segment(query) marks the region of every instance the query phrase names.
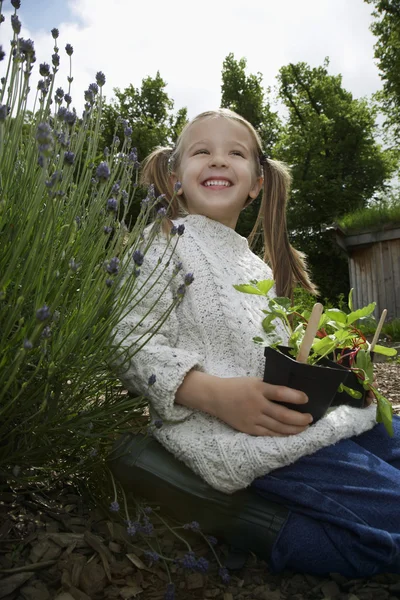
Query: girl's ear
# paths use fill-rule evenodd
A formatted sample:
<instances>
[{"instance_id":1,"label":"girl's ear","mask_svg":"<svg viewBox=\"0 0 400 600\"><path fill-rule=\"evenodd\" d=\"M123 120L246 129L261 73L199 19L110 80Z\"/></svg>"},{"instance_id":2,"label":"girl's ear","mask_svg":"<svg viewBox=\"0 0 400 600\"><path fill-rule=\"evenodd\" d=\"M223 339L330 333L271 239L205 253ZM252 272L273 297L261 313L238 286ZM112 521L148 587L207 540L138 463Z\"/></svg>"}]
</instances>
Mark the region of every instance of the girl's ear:
<instances>
[{"instance_id":1,"label":"girl's ear","mask_svg":"<svg viewBox=\"0 0 400 600\"><path fill-rule=\"evenodd\" d=\"M175 185L179 180L176 173L175 172L171 172L170 177L170 179L172 183L173 190ZM182 186L176 193L178 195L182 195L183 193L183 191Z\"/></svg>"},{"instance_id":2,"label":"girl's ear","mask_svg":"<svg viewBox=\"0 0 400 600\"><path fill-rule=\"evenodd\" d=\"M263 177L258 177L254 185L250 191L249 192L249 197L253 199L257 198L257 197L261 190L263 185L264 179Z\"/></svg>"}]
</instances>

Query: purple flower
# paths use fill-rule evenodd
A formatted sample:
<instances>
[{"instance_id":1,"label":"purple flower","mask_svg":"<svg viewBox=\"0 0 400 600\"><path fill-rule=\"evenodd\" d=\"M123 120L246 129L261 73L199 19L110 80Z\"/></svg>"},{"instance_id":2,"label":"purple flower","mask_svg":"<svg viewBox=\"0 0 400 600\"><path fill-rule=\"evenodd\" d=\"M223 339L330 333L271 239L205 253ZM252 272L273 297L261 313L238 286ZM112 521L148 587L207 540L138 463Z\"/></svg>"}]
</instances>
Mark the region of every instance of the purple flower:
<instances>
[{"instance_id":1,"label":"purple flower","mask_svg":"<svg viewBox=\"0 0 400 600\"><path fill-rule=\"evenodd\" d=\"M11 22L13 31L18 35L20 33L21 29L21 23L17 15L13 14L15 15L11 15Z\"/></svg>"},{"instance_id":2,"label":"purple flower","mask_svg":"<svg viewBox=\"0 0 400 600\"><path fill-rule=\"evenodd\" d=\"M71 56L73 53L73 49L72 45L68 43L67 45L66 43L65 50L68 56Z\"/></svg>"},{"instance_id":3,"label":"purple flower","mask_svg":"<svg viewBox=\"0 0 400 600\"><path fill-rule=\"evenodd\" d=\"M138 524L135 522L128 521L127 533L131 536L135 536L138 530Z\"/></svg>"},{"instance_id":4,"label":"purple flower","mask_svg":"<svg viewBox=\"0 0 400 600\"><path fill-rule=\"evenodd\" d=\"M104 161L99 164L96 170L96 175L101 182L104 182L108 180L110 176L110 170L108 166L107 162Z\"/></svg>"},{"instance_id":5,"label":"purple flower","mask_svg":"<svg viewBox=\"0 0 400 600\"><path fill-rule=\"evenodd\" d=\"M30 341L31 340L25 339L23 343L23 346L25 350L29 350L32 349L33 345Z\"/></svg>"},{"instance_id":6,"label":"purple flower","mask_svg":"<svg viewBox=\"0 0 400 600\"><path fill-rule=\"evenodd\" d=\"M125 127L124 131L124 135L127 137L131 137L132 135L132 128L130 127Z\"/></svg>"},{"instance_id":7,"label":"purple flower","mask_svg":"<svg viewBox=\"0 0 400 600\"><path fill-rule=\"evenodd\" d=\"M206 536L206 538L211 545L216 545L218 541L217 540L214 536L208 535L210 536Z\"/></svg>"},{"instance_id":8,"label":"purple flower","mask_svg":"<svg viewBox=\"0 0 400 600\"><path fill-rule=\"evenodd\" d=\"M185 229L185 225L183 224L182 224L178 226L178 235L180 236L184 234Z\"/></svg>"},{"instance_id":9,"label":"purple flower","mask_svg":"<svg viewBox=\"0 0 400 600\"><path fill-rule=\"evenodd\" d=\"M89 86L89 90L93 92L93 94L97 94L99 89L97 84L95 83L91 83Z\"/></svg>"},{"instance_id":10,"label":"purple flower","mask_svg":"<svg viewBox=\"0 0 400 600\"><path fill-rule=\"evenodd\" d=\"M127 191L122 189L121 194L124 204L126 204L128 203L129 195Z\"/></svg>"},{"instance_id":11,"label":"purple flower","mask_svg":"<svg viewBox=\"0 0 400 600\"><path fill-rule=\"evenodd\" d=\"M164 596L164 600L175 600L175 584L173 583L168 583L166 587L166 590Z\"/></svg>"},{"instance_id":12,"label":"purple flower","mask_svg":"<svg viewBox=\"0 0 400 600\"><path fill-rule=\"evenodd\" d=\"M184 282L186 286L188 286L194 281L194 277L192 273L188 273L185 275Z\"/></svg>"},{"instance_id":13,"label":"purple flower","mask_svg":"<svg viewBox=\"0 0 400 600\"><path fill-rule=\"evenodd\" d=\"M11 2L12 6L16 9L19 9L21 5L21 4L20 0L11 0Z\"/></svg>"},{"instance_id":14,"label":"purple flower","mask_svg":"<svg viewBox=\"0 0 400 600\"><path fill-rule=\"evenodd\" d=\"M3 50L2 46L0 44L0 61L2 61L5 57L6 54L5 53Z\"/></svg>"},{"instance_id":15,"label":"purple flower","mask_svg":"<svg viewBox=\"0 0 400 600\"><path fill-rule=\"evenodd\" d=\"M108 235L108 234L112 233L113 229L113 227L109 226L104 226L103 229L104 233Z\"/></svg>"},{"instance_id":16,"label":"purple flower","mask_svg":"<svg viewBox=\"0 0 400 600\"><path fill-rule=\"evenodd\" d=\"M159 429L163 426L163 422L162 419L158 419L160 418L156 419L155 419L153 423L155 428L158 429Z\"/></svg>"},{"instance_id":17,"label":"purple flower","mask_svg":"<svg viewBox=\"0 0 400 600\"><path fill-rule=\"evenodd\" d=\"M39 67L39 72L42 77L47 77L50 73L50 66L46 63L41 63Z\"/></svg>"},{"instance_id":18,"label":"purple flower","mask_svg":"<svg viewBox=\"0 0 400 600\"><path fill-rule=\"evenodd\" d=\"M147 514L152 514L153 511L151 507L150 506L146 506L144 509L144 512Z\"/></svg>"},{"instance_id":19,"label":"purple flower","mask_svg":"<svg viewBox=\"0 0 400 600\"><path fill-rule=\"evenodd\" d=\"M75 124L77 117L76 113L67 110L64 117L65 122L69 125L72 126ZM67 96L66 94L65 98L66 100L66 96Z\"/></svg>"},{"instance_id":20,"label":"purple flower","mask_svg":"<svg viewBox=\"0 0 400 600\"><path fill-rule=\"evenodd\" d=\"M108 263L106 267L107 272L110 274L114 275L118 273L119 269L119 265L120 261L117 257L113 257Z\"/></svg>"},{"instance_id":21,"label":"purple flower","mask_svg":"<svg viewBox=\"0 0 400 600\"><path fill-rule=\"evenodd\" d=\"M29 39L26 40L20 37L19 41L19 45L20 51L26 54L26 55L33 54L34 52L34 44L33 40ZM31 62L34 62L33 58Z\"/></svg>"},{"instance_id":22,"label":"purple flower","mask_svg":"<svg viewBox=\"0 0 400 600\"><path fill-rule=\"evenodd\" d=\"M66 113L68 112L66 107L63 106L59 108L57 115L60 119L64 120L65 118Z\"/></svg>"},{"instance_id":23,"label":"purple flower","mask_svg":"<svg viewBox=\"0 0 400 600\"><path fill-rule=\"evenodd\" d=\"M156 383L156 378L155 374L153 374L149 377L148 381L148 385L150 386L154 385L155 381Z\"/></svg>"},{"instance_id":24,"label":"purple flower","mask_svg":"<svg viewBox=\"0 0 400 600\"><path fill-rule=\"evenodd\" d=\"M69 151L68 151L64 153L64 164L67 165L72 166L74 163L75 159L75 155L73 152Z\"/></svg>"},{"instance_id":25,"label":"purple flower","mask_svg":"<svg viewBox=\"0 0 400 600\"><path fill-rule=\"evenodd\" d=\"M177 193L182 187L182 186L181 182L176 182L174 186L174 191Z\"/></svg>"},{"instance_id":26,"label":"purple flower","mask_svg":"<svg viewBox=\"0 0 400 600\"><path fill-rule=\"evenodd\" d=\"M174 268L174 272L173 270L174 275L175 275L180 271L183 269L183 265L182 262L178 262L178 264L177 262Z\"/></svg>"},{"instance_id":27,"label":"purple flower","mask_svg":"<svg viewBox=\"0 0 400 600\"><path fill-rule=\"evenodd\" d=\"M178 299L182 299L184 296L186 292L186 287L183 283L182 285L178 287L177 291L177 295Z\"/></svg>"},{"instance_id":28,"label":"purple flower","mask_svg":"<svg viewBox=\"0 0 400 600\"><path fill-rule=\"evenodd\" d=\"M57 88L56 92L55 93L56 96L61 99L64 97L64 92L62 88Z\"/></svg>"},{"instance_id":29,"label":"purple flower","mask_svg":"<svg viewBox=\"0 0 400 600\"><path fill-rule=\"evenodd\" d=\"M195 556L194 552L191 551L184 555L183 559L180 560L182 566L186 569L195 571L196 570L197 560Z\"/></svg>"},{"instance_id":30,"label":"purple flower","mask_svg":"<svg viewBox=\"0 0 400 600\"><path fill-rule=\"evenodd\" d=\"M204 557L200 557L197 561L195 569L198 572L203 573L207 573L209 569L209 563Z\"/></svg>"},{"instance_id":31,"label":"purple flower","mask_svg":"<svg viewBox=\"0 0 400 600\"><path fill-rule=\"evenodd\" d=\"M53 28L51 31L51 32L53 39L57 39L59 36L59 30L57 28Z\"/></svg>"},{"instance_id":32,"label":"purple flower","mask_svg":"<svg viewBox=\"0 0 400 600\"><path fill-rule=\"evenodd\" d=\"M4 105L0 104L0 123L5 121L7 117L10 112L10 108L8 105Z\"/></svg>"},{"instance_id":33,"label":"purple flower","mask_svg":"<svg viewBox=\"0 0 400 600\"><path fill-rule=\"evenodd\" d=\"M92 91L90 90L86 90L84 93L84 95L85 101L91 104L95 103L94 102L94 95Z\"/></svg>"},{"instance_id":34,"label":"purple flower","mask_svg":"<svg viewBox=\"0 0 400 600\"><path fill-rule=\"evenodd\" d=\"M111 193L114 194L118 194L119 190L120 190L120 186L118 182L114 183L111 189Z\"/></svg>"},{"instance_id":35,"label":"purple flower","mask_svg":"<svg viewBox=\"0 0 400 600\"><path fill-rule=\"evenodd\" d=\"M113 139L113 145L118 146L120 143L120 138L119 140L118 136L114 136Z\"/></svg>"},{"instance_id":36,"label":"purple flower","mask_svg":"<svg viewBox=\"0 0 400 600\"><path fill-rule=\"evenodd\" d=\"M48 91L48 88L45 80L39 80L37 85L37 89L40 91L42 91L44 95L46 95Z\"/></svg>"},{"instance_id":37,"label":"purple flower","mask_svg":"<svg viewBox=\"0 0 400 600\"><path fill-rule=\"evenodd\" d=\"M110 505L109 510L113 512L118 512L120 509L119 503L116 501L112 501Z\"/></svg>"},{"instance_id":38,"label":"purple flower","mask_svg":"<svg viewBox=\"0 0 400 600\"><path fill-rule=\"evenodd\" d=\"M158 553L153 551L145 551L145 556L149 559L150 565L150 566L155 562L159 561L160 557Z\"/></svg>"},{"instance_id":39,"label":"purple flower","mask_svg":"<svg viewBox=\"0 0 400 600\"><path fill-rule=\"evenodd\" d=\"M89 453L89 457L93 458L97 456L98 452L99 451L95 448L92 448Z\"/></svg>"},{"instance_id":40,"label":"purple flower","mask_svg":"<svg viewBox=\"0 0 400 600\"><path fill-rule=\"evenodd\" d=\"M219 575L221 579L224 584L229 584L230 580L230 576L228 571L226 567L221 567L219 570Z\"/></svg>"},{"instance_id":41,"label":"purple flower","mask_svg":"<svg viewBox=\"0 0 400 600\"><path fill-rule=\"evenodd\" d=\"M104 86L106 80L105 76L103 72L99 71L96 75L96 81L98 85L100 88Z\"/></svg>"},{"instance_id":42,"label":"purple flower","mask_svg":"<svg viewBox=\"0 0 400 600\"><path fill-rule=\"evenodd\" d=\"M107 202L107 208L109 211L113 211L116 212L118 208L118 201L114 198L110 198Z\"/></svg>"},{"instance_id":43,"label":"purple flower","mask_svg":"<svg viewBox=\"0 0 400 600\"><path fill-rule=\"evenodd\" d=\"M129 162L136 163L138 158L136 148L133 148L130 153L128 157Z\"/></svg>"},{"instance_id":44,"label":"purple flower","mask_svg":"<svg viewBox=\"0 0 400 600\"><path fill-rule=\"evenodd\" d=\"M67 105L71 104L72 100L72 98L68 93L64 95L64 99Z\"/></svg>"},{"instance_id":45,"label":"purple flower","mask_svg":"<svg viewBox=\"0 0 400 600\"><path fill-rule=\"evenodd\" d=\"M198 522L194 521L190 522L192 523L188 523L183 525L183 528L187 530L198 531L200 530L200 526Z\"/></svg>"},{"instance_id":46,"label":"purple flower","mask_svg":"<svg viewBox=\"0 0 400 600\"><path fill-rule=\"evenodd\" d=\"M43 122L38 125L36 135L36 139L40 147L51 146L53 138L52 137L52 130L49 124L45 122Z\"/></svg>"},{"instance_id":47,"label":"purple flower","mask_svg":"<svg viewBox=\"0 0 400 600\"><path fill-rule=\"evenodd\" d=\"M154 529L153 525L152 524L147 517L144 518L144 522L143 524L139 524L138 530L145 535L150 535L153 533Z\"/></svg>"},{"instance_id":48,"label":"purple flower","mask_svg":"<svg viewBox=\"0 0 400 600\"><path fill-rule=\"evenodd\" d=\"M173 236L177 234L178 230L178 229L175 225L173 226L172 227L170 231L170 235Z\"/></svg>"},{"instance_id":49,"label":"purple flower","mask_svg":"<svg viewBox=\"0 0 400 600\"><path fill-rule=\"evenodd\" d=\"M157 211L157 216L160 218L164 218L166 216L167 212L167 210L163 207Z\"/></svg>"},{"instance_id":50,"label":"purple flower","mask_svg":"<svg viewBox=\"0 0 400 600\"><path fill-rule=\"evenodd\" d=\"M48 319L51 315L49 307L46 305L44 305L44 306L37 310L36 313L36 318L40 321L44 321Z\"/></svg>"},{"instance_id":51,"label":"purple flower","mask_svg":"<svg viewBox=\"0 0 400 600\"><path fill-rule=\"evenodd\" d=\"M150 201L151 200L155 198L155 191L154 184L151 184L148 186L147 197Z\"/></svg>"},{"instance_id":52,"label":"purple flower","mask_svg":"<svg viewBox=\"0 0 400 600\"><path fill-rule=\"evenodd\" d=\"M142 265L144 260L144 256L142 252L139 250L135 250L132 257L134 261L137 266L141 266Z\"/></svg>"},{"instance_id":53,"label":"purple flower","mask_svg":"<svg viewBox=\"0 0 400 600\"><path fill-rule=\"evenodd\" d=\"M52 62L53 66L57 68L59 66L60 62L60 58L58 54L56 53L55 52L52 56Z\"/></svg>"},{"instance_id":54,"label":"purple flower","mask_svg":"<svg viewBox=\"0 0 400 600\"><path fill-rule=\"evenodd\" d=\"M105 282L107 286L108 287L112 287L114 283L114 281L112 279L108 278L107 278Z\"/></svg>"}]
</instances>

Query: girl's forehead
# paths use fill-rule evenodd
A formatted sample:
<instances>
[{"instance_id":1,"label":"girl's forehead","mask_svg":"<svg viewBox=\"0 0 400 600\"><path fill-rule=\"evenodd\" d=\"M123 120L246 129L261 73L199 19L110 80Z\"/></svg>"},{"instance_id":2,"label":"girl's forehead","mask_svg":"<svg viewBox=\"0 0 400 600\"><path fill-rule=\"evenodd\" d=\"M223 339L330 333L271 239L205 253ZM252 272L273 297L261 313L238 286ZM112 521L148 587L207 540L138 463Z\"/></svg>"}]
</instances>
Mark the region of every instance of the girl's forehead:
<instances>
[{"instance_id":1,"label":"girl's forehead","mask_svg":"<svg viewBox=\"0 0 400 600\"><path fill-rule=\"evenodd\" d=\"M251 148L254 143L251 135L246 126L234 120L218 117L203 119L192 124L188 129L183 142L185 149L188 148L197 142L208 142L212 143L214 141L239 142Z\"/></svg>"}]
</instances>

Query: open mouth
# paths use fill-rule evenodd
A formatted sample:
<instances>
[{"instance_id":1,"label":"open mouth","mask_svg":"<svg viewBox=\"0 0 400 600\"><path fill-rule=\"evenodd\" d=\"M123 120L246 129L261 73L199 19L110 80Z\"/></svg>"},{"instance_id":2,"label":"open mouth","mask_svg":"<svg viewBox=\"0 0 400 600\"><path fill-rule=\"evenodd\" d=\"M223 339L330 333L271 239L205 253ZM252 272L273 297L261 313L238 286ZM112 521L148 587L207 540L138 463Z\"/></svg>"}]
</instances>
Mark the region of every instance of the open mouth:
<instances>
[{"instance_id":1,"label":"open mouth","mask_svg":"<svg viewBox=\"0 0 400 600\"><path fill-rule=\"evenodd\" d=\"M233 185L229 180L225 179L208 179L203 182L202 185L207 188L213 190L219 190L226 189L232 186Z\"/></svg>"}]
</instances>

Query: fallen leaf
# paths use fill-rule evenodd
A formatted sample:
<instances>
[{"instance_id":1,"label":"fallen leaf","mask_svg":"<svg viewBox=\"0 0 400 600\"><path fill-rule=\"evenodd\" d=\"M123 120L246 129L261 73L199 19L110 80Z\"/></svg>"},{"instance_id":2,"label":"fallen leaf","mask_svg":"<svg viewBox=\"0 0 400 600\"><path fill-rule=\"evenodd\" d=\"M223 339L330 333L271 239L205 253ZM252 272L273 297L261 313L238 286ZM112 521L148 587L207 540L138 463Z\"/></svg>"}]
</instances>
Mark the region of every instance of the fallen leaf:
<instances>
[{"instance_id":1,"label":"fallen leaf","mask_svg":"<svg viewBox=\"0 0 400 600\"><path fill-rule=\"evenodd\" d=\"M10 595L32 577L35 574L32 572L25 572L21 573L17 573L12 575L11 576L1 580L0 598L4 598L6 596Z\"/></svg>"}]
</instances>

